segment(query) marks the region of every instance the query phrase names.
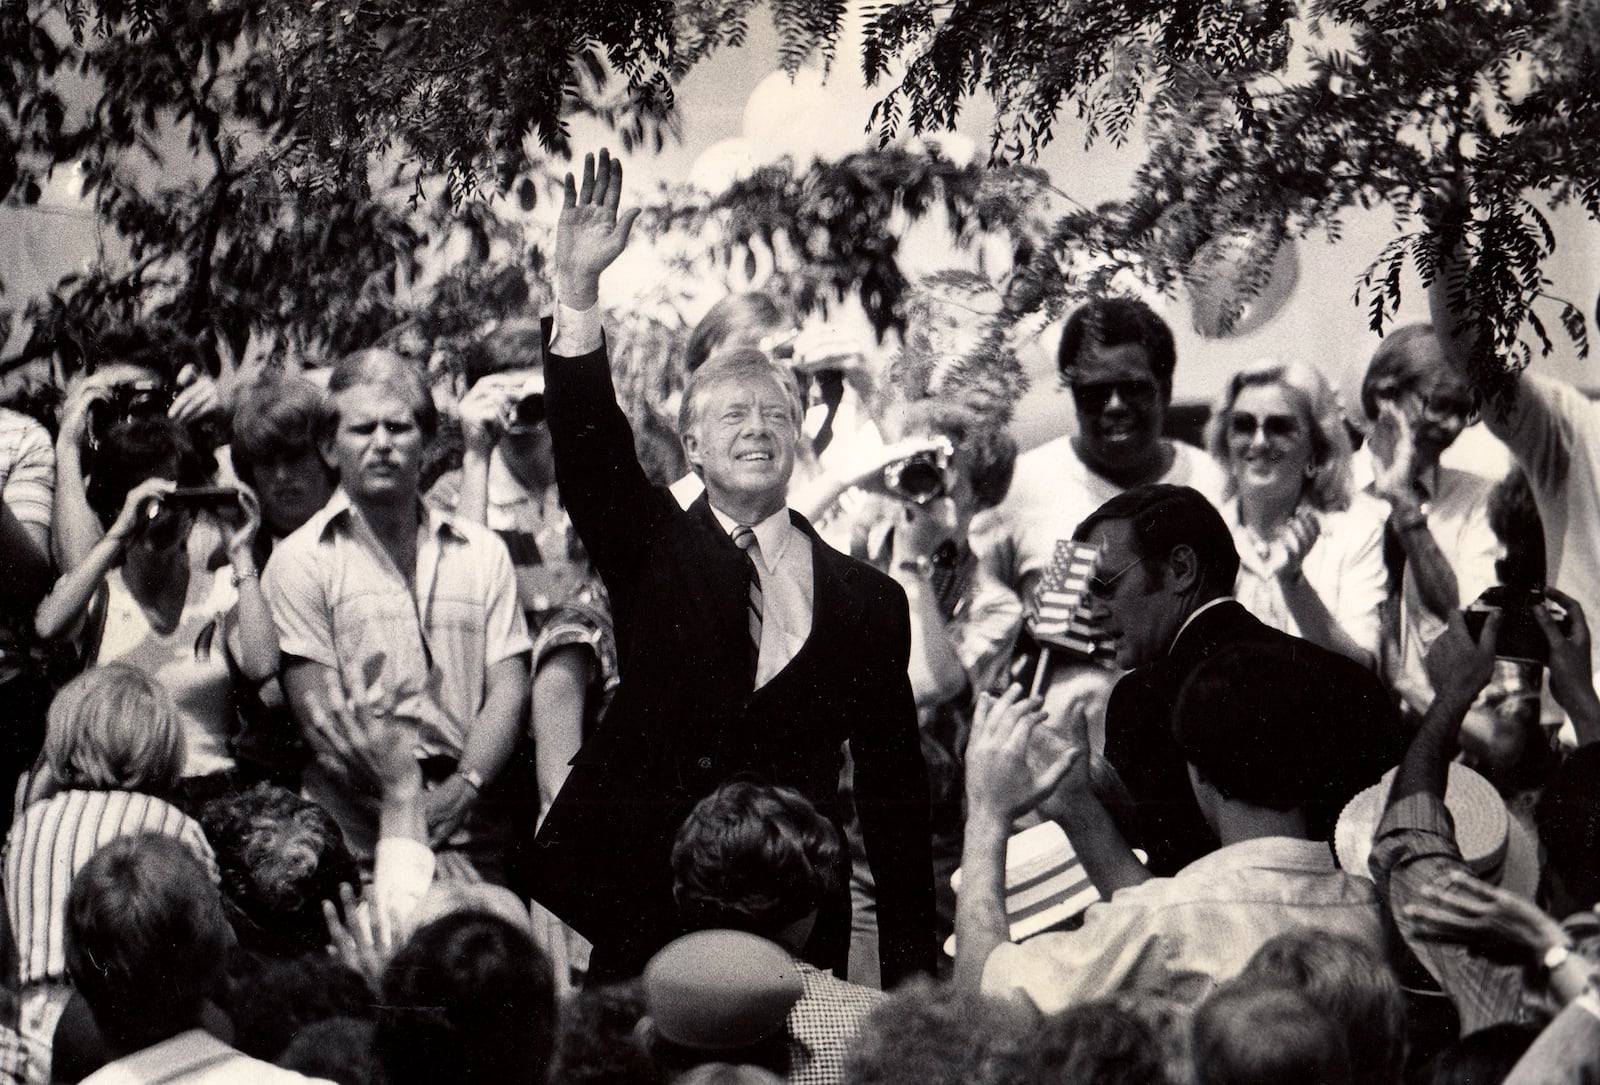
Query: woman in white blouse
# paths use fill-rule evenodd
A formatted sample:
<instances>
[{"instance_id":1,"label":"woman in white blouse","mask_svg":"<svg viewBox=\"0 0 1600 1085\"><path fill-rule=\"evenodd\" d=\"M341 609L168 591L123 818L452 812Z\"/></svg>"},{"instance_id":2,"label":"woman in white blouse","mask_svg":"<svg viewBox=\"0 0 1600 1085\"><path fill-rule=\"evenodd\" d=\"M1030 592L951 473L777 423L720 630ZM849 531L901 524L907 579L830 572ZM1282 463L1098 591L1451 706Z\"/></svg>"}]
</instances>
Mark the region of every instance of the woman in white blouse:
<instances>
[{"instance_id":1,"label":"woman in white blouse","mask_svg":"<svg viewBox=\"0 0 1600 1085\"><path fill-rule=\"evenodd\" d=\"M1263 362L1239 372L1228 383L1213 412L1207 435L1208 448L1228 474L1223 513L1233 533L1242 560L1235 593L1240 602L1266 623L1373 666L1376 659L1380 623L1379 610L1389 591L1383 553L1384 506L1352 489L1349 466L1351 451L1334 393L1316 370L1299 363Z\"/></svg>"}]
</instances>

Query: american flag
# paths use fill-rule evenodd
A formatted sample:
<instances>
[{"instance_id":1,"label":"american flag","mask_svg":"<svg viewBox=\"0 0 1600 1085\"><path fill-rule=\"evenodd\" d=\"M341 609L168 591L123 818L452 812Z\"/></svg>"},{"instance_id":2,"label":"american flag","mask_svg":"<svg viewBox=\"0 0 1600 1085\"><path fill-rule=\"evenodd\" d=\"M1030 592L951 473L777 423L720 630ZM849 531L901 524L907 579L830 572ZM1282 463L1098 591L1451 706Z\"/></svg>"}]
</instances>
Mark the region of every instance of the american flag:
<instances>
[{"instance_id":1,"label":"american flag","mask_svg":"<svg viewBox=\"0 0 1600 1085\"><path fill-rule=\"evenodd\" d=\"M1035 640L1086 658L1104 659L1108 654L1108 646L1099 638L1090 618L1087 594L1087 583L1094 570L1098 552L1090 543L1060 540L1056 543L1052 561L1040 581L1034 595L1030 626Z\"/></svg>"}]
</instances>

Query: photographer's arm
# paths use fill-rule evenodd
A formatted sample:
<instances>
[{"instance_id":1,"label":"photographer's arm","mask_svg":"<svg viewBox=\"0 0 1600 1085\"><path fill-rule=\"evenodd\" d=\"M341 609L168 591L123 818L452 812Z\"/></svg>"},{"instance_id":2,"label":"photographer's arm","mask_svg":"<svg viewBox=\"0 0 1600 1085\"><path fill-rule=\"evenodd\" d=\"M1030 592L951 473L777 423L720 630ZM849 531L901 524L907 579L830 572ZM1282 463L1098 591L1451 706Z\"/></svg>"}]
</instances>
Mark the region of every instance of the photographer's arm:
<instances>
[{"instance_id":1,"label":"photographer's arm","mask_svg":"<svg viewBox=\"0 0 1600 1085\"><path fill-rule=\"evenodd\" d=\"M254 545L261 523L259 502L252 490L241 485L238 499L246 514L244 525L228 540L228 552L232 574L237 590L235 609L234 638L229 645L240 671L248 680L259 685L278 672L280 661L280 645L275 624L263 592L254 558Z\"/></svg>"},{"instance_id":2,"label":"photographer's arm","mask_svg":"<svg viewBox=\"0 0 1600 1085\"><path fill-rule=\"evenodd\" d=\"M1443 799L1448 777L1448 766L1457 751L1462 720L1493 674L1495 643L1502 616L1500 611L1490 612L1476 642L1472 638L1460 613L1454 613L1445 632L1435 641L1424 660L1436 694L1399 767L1386 805L1391 806L1414 794L1425 793Z\"/></svg>"},{"instance_id":3,"label":"photographer's arm","mask_svg":"<svg viewBox=\"0 0 1600 1085\"><path fill-rule=\"evenodd\" d=\"M70 391L56 443L56 477L54 489L51 534L51 545L56 567L62 570L71 570L81 565L104 536L105 532L87 500L82 449L85 439L90 403L103 398L103 390L90 378Z\"/></svg>"},{"instance_id":4,"label":"photographer's arm","mask_svg":"<svg viewBox=\"0 0 1600 1085\"><path fill-rule=\"evenodd\" d=\"M135 527L146 502L175 488L175 483L166 479L150 479L141 483L130 492L117 519L103 537L91 547L85 558L65 573L40 605L34 619L35 631L41 639L48 641L61 639L74 633L79 622L108 573L116 564Z\"/></svg>"},{"instance_id":5,"label":"photographer's arm","mask_svg":"<svg viewBox=\"0 0 1600 1085\"><path fill-rule=\"evenodd\" d=\"M1580 747L1600 740L1600 697L1596 694L1591 667L1590 634L1584 609L1573 597L1553 588L1546 588L1547 596L1562 606L1568 614L1568 630L1564 632L1544 607L1535 607L1534 614L1550 646L1549 674L1552 696L1572 721Z\"/></svg>"}]
</instances>

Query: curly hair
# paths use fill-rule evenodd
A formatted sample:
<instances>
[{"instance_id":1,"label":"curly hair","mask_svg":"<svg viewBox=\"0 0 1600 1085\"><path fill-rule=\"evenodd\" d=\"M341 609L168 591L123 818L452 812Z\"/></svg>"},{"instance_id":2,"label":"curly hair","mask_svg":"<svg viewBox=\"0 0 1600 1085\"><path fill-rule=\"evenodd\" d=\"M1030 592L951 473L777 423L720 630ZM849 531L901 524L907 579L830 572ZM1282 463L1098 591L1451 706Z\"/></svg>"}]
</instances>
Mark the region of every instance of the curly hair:
<instances>
[{"instance_id":1,"label":"curly hair","mask_svg":"<svg viewBox=\"0 0 1600 1085\"><path fill-rule=\"evenodd\" d=\"M773 939L785 927L815 910L841 886L843 856L836 828L797 790L750 780L736 780L723 785L696 805L678 831L671 855L675 897L682 919L692 929L735 929Z\"/></svg>"},{"instance_id":2,"label":"curly hair","mask_svg":"<svg viewBox=\"0 0 1600 1085\"><path fill-rule=\"evenodd\" d=\"M336 899L341 884L359 884L359 869L335 820L321 807L275 784L259 783L247 790L210 801L199 818L219 862L225 908L244 948L275 957L288 957L319 950L326 944L327 932L321 909L323 900Z\"/></svg>"},{"instance_id":3,"label":"curly hair","mask_svg":"<svg viewBox=\"0 0 1600 1085\"><path fill-rule=\"evenodd\" d=\"M1226 468L1230 463L1228 440L1234 404L1243 390L1253 387L1281 387L1297 405L1311 437L1314 477L1307 482L1302 497L1321 511L1338 511L1349 507L1353 489L1350 463L1352 450L1336 394L1317 370L1303 363L1285 363L1268 360L1243 369L1230 378L1215 405L1206 428L1205 444L1212 457ZM1237 491L1237 480L1229 469L1224 496L1232 497Z\"/></svg>"},{"instance_id":4,"label":"curly hair","mask_svg":"<svg viewBox=\"0 0 1600 1085\"><path fill-rule=\"evenodd\" d=\"M1091 1082L1097 1085L1168 1085L1169 1080L1164 1047L1154 1028L1137 1014L1110 1001L1094 1001L1072 1007L1046 1019L1026 1035L1006 1059L1017 1069L1016 1080L1031 1082Z\"/></svg>"},{"instance_id":5,"label":"curly hair","mask_svg":"<svg viewBox=\"0 0 1600 1085\"><path fill-rule=\"evenodd\" d=\"M996 1072L1033 1024L1033 1014L1017 1004L970 994L949 986L918 980L901 987L864 1018L858 1038L846 1058L843 1075L844 1085L963 1085L998 1080Z\"/></svg>"}]
</instances>

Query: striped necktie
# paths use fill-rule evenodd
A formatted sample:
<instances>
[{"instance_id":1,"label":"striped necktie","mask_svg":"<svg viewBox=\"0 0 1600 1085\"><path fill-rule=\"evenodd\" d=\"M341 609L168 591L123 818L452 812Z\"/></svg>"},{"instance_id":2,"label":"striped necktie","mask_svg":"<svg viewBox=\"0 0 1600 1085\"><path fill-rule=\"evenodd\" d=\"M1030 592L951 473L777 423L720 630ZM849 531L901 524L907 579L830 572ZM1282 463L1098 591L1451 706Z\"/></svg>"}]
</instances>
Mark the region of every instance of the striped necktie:
<instances>
[{"instance_id":1,"label":"striped necktie","mask_svg":"<svg viewBox=\"0 0 1600 1085\"><path fill-rule=\"evenodd\" d=\"M751 653L751 675L756 673L762 636L763 610L763 593L758 558L759 544L752 527L738 524L731 533L732 541L745 552L750 561L751 571L748 601L748 625Z\"/></svg>"}]
</instances>

